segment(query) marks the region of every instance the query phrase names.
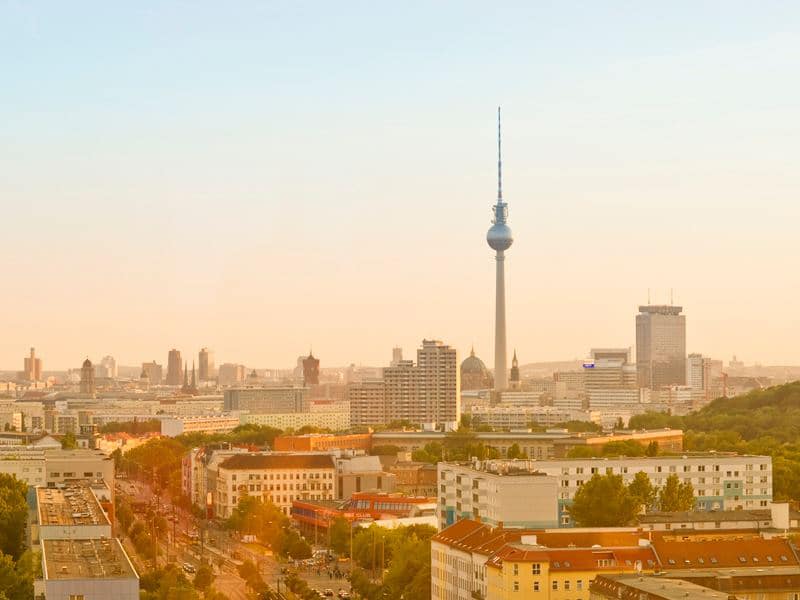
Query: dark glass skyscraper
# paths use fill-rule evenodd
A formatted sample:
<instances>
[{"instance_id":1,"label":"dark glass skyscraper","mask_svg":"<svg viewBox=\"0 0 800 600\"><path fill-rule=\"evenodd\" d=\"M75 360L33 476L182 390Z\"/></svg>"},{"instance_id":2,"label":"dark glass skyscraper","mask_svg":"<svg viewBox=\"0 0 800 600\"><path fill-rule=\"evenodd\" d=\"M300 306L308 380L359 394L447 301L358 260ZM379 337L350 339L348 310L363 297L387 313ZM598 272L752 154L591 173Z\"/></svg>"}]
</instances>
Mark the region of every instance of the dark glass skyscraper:
<instances>
[{"instance_id":1,"label":"dark glass skyscraper","mask_svg":"<svg viewBox=\"0 0 800 600\"><path fill-rule=\"evenodd\" d=\"M664 305L639 306L639 313L636 317L636 357L638 381L639 387L658 389L665 386L686 384L686 321L680 306Z\"/></svg>"}]
</instances>

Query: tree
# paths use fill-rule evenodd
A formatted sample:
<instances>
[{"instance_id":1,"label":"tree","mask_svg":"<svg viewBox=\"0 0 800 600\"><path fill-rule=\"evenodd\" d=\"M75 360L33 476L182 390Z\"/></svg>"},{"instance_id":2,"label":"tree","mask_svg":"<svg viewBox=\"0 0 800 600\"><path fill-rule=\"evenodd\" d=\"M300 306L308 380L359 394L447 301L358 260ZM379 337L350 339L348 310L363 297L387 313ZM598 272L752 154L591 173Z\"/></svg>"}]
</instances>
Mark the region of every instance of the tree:
<instances>
[{"instance_id":1,"label":"tree","mask_svg":"<svg viewBox=\"0 0 800 600\"><path fill-rule=\"evenodd\" d=\"M245 560L237 569L240 576L253 591L258 594L262 593L267 587L262 577L256 564L250 560Z\"/></svg>"},{"instance_id":2,"label":"tree","mask_svg":"<svg viewBox=\"0 0 800 600\"><path fill-rule=\"evenodd\" d=\"M658 498L659 510L667 512L684 511L689 511L693 509L695 503L693 486L689 481L681 482L677 475L673 473L669 475L663 488L659 489Z\"/></svg>"},{"instance_id":3,"label":"tree","mask_svg":"<svg viewBox=\"0 0 800 600\"><path fill-rule=\"evenodd\" d=\"M625 486L621 475L606 475L594 474L591 479L579 488L569 509L570 514L577 525L587 527L602 527L625 526L634 520L637 510L636 502Z\"/></svg>"},{"instance_id":4,"label":"tree","mask_svg":"<svg viewBox=\"0 0 800 600\"><path fill-rule=\"evenodd\" d=\"M628 491L632 498L635 500L638 512L652 508L655 504L657 496L657 490L652 484L647 474L641 471L635 474L634 478L628 486Z\"/></svg>"},{"instance_id":5,"label":"tree","mask_svg":"<svg viewBox=\"0 0 800 600\"><path fill-rule=\"evenodd\" d=\"M33 597L33 582L39 557L28 549L16 562L8 555L0 553L0 597L9 600L28 600Z\"/></svg>"},{"instance_id":6,"label":"tree","mask_svg":"<svg viewBox=\"0 0 800 600\"><path fill-rule=\"evenodd\" d=\"M331 524L329 528L330 543L330 547L337 555L349 555L350 532L351 526L350 522L342 517L337 517Z\"/></svg>"},{"instance_id":7,"label":"tree","mask_svg":"<svg viewBox=\"0 0 800 600\"><path fill-rule=\"evenodd\" d=\"M17 560L25 549L25 532L28 515L28 506L26 501L27 485L12 475L1 473L0 478L0 552L10 555L13 560Z\"/></svg>"},{"instance_id":8,"label":"tree","mask_svg":"<svg viewBox=\"0 0 800 600\"><path fill-rule=\"evenodd\" d=\"M521 459L528 458L526 454L520 447L517 443L513 443L509 448L507 452L507 459Z\"/></svg>"},{"instance_id":9,"label":"tree","mask_svg":"<svg viewBox=\"0 0 800 600\"><path fill-rule=\"evenodd\" d=\"M194 587L199 590L205 592L209 589L213 582L215 577L211 568L209 565L203 564L198 569L195 575L193 583Z\"/></svg>"},{"instance_id":10,"label":"tree","mask_svg":"<svg viewBox=\"0 0 800 600\"><path fill-rule=\"evenodd\" d=\"M649 443L645 452L645 455L649 457L653 457L657 456L659 451L659 447L658 442L654 440Z\"/></svg>"},{"instance_id":11,"label":"tree","mask_svg":"<svg viewBox=\"0 0 800 600\"><path fill-rule=\"evenodd\" d=\"M75 449L78 447L76 438L74 433L70 431L63 436L61 440L62 449Z\"/></svg>"}]
</instances>

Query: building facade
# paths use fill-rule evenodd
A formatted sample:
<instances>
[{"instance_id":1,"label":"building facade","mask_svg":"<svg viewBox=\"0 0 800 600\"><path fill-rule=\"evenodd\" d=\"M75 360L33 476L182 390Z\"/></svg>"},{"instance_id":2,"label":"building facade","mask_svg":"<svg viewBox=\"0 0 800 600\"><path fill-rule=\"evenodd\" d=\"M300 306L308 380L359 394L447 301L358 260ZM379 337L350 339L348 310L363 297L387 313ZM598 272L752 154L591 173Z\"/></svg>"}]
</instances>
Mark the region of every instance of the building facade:
<instances>
[{"instance_id":1,"label":"building facade","mask_svg":"<svg viewBox=\"0 0 800 600\"><path fill-rule=\"evenodd\" d=\"M639 307L639 313L636 317L636 361L639 387L657 389L665 386L686 384L686 316L681 314L683 307L668 305L648 305Z\"/></svg>"},{"instance_id":2,"label":"building facade","mask_svg":"<svg viewBox=\"0 0 800 600\"><path fill-rule=\"evenodd\" d=\"M180 351L176 349L171 349L168 354L167 372L166 379L166 385L177 386L182 385L183 379L183 364Z\"/></svg>"}]
</instances>

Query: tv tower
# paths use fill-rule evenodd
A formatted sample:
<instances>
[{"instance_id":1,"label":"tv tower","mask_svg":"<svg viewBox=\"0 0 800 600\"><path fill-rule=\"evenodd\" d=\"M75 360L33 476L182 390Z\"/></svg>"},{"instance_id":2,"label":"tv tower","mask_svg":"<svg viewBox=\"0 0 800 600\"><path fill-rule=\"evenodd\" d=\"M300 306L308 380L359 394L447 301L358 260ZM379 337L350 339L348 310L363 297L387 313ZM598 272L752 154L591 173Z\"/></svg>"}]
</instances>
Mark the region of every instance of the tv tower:
<instances>
[{"instance_id":1,"label":"tv tower","mask_svg":"<svg viewBox=\"0 0 800 600\"><path fill-rule=\"evenodd\" d=\"M498 106L497 116L498 120L498 189L497 202L494 207L494 213L493 224L487 232L487 243L496 253L496 304L495 327L495 370L494 375L495 391L502 391L508 388L506 327L504 261L505 257L504 253L511 247L513 240L511 229L507 226L508 208L502 196L501 126L501 110Z\"/></svg>"}]
</instances>

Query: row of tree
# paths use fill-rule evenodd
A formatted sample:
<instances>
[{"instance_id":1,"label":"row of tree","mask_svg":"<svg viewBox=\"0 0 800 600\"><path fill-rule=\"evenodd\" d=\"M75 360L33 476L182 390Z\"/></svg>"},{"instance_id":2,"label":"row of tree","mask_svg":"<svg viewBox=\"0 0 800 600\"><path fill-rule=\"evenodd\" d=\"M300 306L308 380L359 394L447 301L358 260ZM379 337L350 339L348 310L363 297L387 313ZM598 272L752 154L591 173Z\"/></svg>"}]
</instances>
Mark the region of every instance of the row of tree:
<instances>
[{"instance_id":1,"label":"row of tree","mask_svg":"<svg viewBox=\"0 0 800 600\"><path fill-rule=\"evenodd\" d=\"M231 515L226 522L226 527L240 534L255 535L261 543L270 548L276 555L296 559L303 559L311 557L312 551L310 546L291 525L289 518L276 506L271 501L263 501L254 497L245 496L241 498Z\"/></svg>"},{"instance_id":2,"label":"row of tree","mask_svg":"<svg viewBox=\"0 0 800 600\"><path fill-rule=\"evenodd\" d=\"M630 484L626 486L621 475L608 474L604 475L596 474L579 488L569 508L569 514L578 526L589 527L609 527L630 525L635 523L638 515L647 510L674 511L690 511L694 506L694 490L690 482L682 482L675 473L669 475L663 487L655 487L645 472L637 472Z\"/></svg>"}]
</instances>

